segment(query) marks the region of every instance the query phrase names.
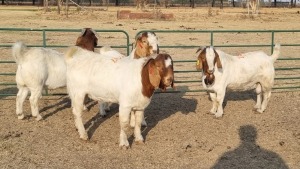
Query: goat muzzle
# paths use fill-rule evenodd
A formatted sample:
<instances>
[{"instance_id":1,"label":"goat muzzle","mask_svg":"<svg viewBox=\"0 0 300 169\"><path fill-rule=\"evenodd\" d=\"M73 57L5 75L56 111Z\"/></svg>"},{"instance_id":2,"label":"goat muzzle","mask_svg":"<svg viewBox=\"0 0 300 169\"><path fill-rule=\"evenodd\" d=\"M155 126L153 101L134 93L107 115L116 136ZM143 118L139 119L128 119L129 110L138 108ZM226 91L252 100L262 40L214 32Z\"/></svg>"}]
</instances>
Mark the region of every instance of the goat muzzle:
<instances>
[{"instance_id":1,"label":"goat muzzle","mask_svg":"<svg viewBox=\"0 0 300 169\"><path fill-rule=\"evenodd\" d=\"M209 70L205 73L206 77L204 80L205 84L208 85L212 85L214 83L215 77L213 73L213 71L209 71Z\"/></svg>"}]
</instances>

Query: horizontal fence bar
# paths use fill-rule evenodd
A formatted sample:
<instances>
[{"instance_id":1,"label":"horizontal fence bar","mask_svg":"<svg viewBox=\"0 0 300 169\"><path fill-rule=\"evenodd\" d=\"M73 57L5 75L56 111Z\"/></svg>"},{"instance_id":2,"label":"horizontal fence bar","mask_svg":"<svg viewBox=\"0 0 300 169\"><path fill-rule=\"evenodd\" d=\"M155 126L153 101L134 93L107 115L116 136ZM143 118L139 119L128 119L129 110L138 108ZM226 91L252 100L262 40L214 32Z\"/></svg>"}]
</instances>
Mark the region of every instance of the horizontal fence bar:
<instances>
[{"instance_id":1,"label":"horizontal fence bar","mask_svg":"<svg viewBox=\"0 0 300 169\"><path fill-rule=\"evenodd\" d=\"M278 33L296 33L300 32L300 30L142 30L136 34L136 36L143 32L167 33L192 33L209 34L211 39L210 45L221 48L244 47L270 47L271 51L273 51L274 44L274 36ZM246 34L248 33L264 33L272 35L272 41L268 44L259 44L261 45L253 44L217 44L213 44L214 34ZM28 45L28 47L38 47L61 48L65 48L69 45L46 45L46 32L81 32L83 29L43 29L21 28L0 28L0 34L2 30L3 31L32 31L41 32L43 37L43 45L38 44L34 45ZM123 32L126 36L127 40L126 45L112 46L110 47L115 48L123 48L127 49L127 55L129 55L129 48L132 47L132 43L129 43L129 37L128 33L122 30L97 30L96 28L95 32ZM206 89L186 90L173 90L169 89L165 92L160 92L160 90L155 91L155 93L162 93L195 92L206 92ZM180 46L170 45L163 45L159 48L180 48L187 49L200 48L196 45L184 45ZM284 89L300 89L299 83L296 83L295 86L276 86L271 89L277 90ZM201 74L199 74L199 80L178 80L173 83L201 83ZM202 71L192 70L176 70L173 72L177 74L184 73L196 73ZM282 67L274 69L277 71L288 70L299 70L300 67ZM275 80L299 80L300 77L276 77ZM196 60L174 60L173 63L196 63ZM300 60L300 57L293 58L289 58L284 56L280 56L279 60L285 60L290 61L294 60L296 61ZM16 86L16 83L8 82L0 83L3 87L4 85L11 86ZM66 95L66 93L57 93L51 94L47 93L42 95L51 96L62 95ZM300 44L281 44L281 46L294 47L300 46ZM13 44L0 44L0 47L7 48L11 48ZM15 73L10 73L4 72L0 74L0 75L7 76L15 76ZM0 63L14 63L16 61L8 60L6 61L0 61ZM14 96L17 94L7 94L10 95ZM0 94L2 96L6 94ZM198 86L201 87L201 85Z\"/></svg>"}]
</instances>

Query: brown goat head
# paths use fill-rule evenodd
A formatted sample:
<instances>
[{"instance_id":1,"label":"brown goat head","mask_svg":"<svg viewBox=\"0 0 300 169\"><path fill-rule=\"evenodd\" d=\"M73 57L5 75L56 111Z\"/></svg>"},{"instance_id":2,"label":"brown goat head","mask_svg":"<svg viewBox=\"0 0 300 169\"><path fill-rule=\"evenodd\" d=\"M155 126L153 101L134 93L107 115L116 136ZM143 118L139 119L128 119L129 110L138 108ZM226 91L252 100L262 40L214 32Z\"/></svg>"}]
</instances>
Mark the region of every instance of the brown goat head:
<instances>
[{"instance_id":1,"label":"brown goat head","mask_svg":"<svg viewBox=\"0 0 300 169\"><path fill-rule=\"evenodd\" d=\"M155 33L153 32L143 32L143 33L138 36L137 36L135 44L136 52L134 53L134 57L135 59L143 57L147 57L151 55L152 54L157 54L159 53L158 40L158 39Z\"/></svg>"},{"instance_id":2,"label":"brown goat head","mask_svg":"<svg viewBox=\"0 0 300 169\"><path fill-rule=\"evenodd\" d=\"M141 73L142 79L143 88L142 91L143 95L150 98L152 95L155 89L158 88L162 89L164 92L166 89L166 87L170 86L174 89L174 76L173 65L173 61L170 55L166 54L158 54L156 58L154 59L152 58L147 61L144 66L142 70L142 75Z\"/></svg>"},{"instance_id":3,"label":"brown goat head","mask_svg":"<svg viewBox=\"0 0 300 169\"><path fill-rule=\"evenodd\" d=\"M203 74L207 77L205 77L204 81L206 85L210 85L214 83L215 78L213 70L214 70L213 68L209 69L207 57L215 57L211 60L213 60L213 65L217 64L217 68L222 68L221 62L218 54L215 50L214 48L213 51L213 56L212 53L207 54L207 50L211 50L213 48L205 47L200 47L196 52L197 54L200 50L200 54L198 56L196 64L196 68L197 70L201 70L202 68Z\"/></svg>"},{"instance_id":4,"label":"brown goat head","mask_svg":"<svg viewBox=\"0 0 300 169\"><path fill-rule=\"evenodd\" d=\"M98 41L97 34L92 28L84 28L81 33L79 37L78 37L76 42L76 46L78 46L85 49L92 51L94 51L94 49L97 45Z\"/></svg>"}]
</instances>

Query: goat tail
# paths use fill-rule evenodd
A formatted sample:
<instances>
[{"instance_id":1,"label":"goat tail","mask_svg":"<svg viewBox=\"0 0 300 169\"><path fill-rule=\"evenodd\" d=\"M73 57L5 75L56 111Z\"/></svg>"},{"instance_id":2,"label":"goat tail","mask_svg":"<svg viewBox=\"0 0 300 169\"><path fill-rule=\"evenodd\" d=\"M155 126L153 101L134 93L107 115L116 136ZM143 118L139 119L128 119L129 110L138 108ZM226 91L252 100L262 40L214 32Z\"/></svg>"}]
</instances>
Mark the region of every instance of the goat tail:
<instances>
[{"instance_id":1,"label":"goat tail","mask_svg":"<svg viewBox=\"0 0 300 169\"><path fill-rule=\"evenodd\" d=\"M273 49L273 54L271 56L274 63L279 57L280 53L280 44L276 44L274 50Z\"/></svg>"},{"instance_id":2,"label":"goat tail","mask_svg":"<svg viewBox=\"0 0 300 169\"><path fill-rule=\"evenodd\" d=\"M27 49L26 45L23 42L19 41L15 43L12 47L12 55L17 64L21 63L23 59L25 54L25 50Z\"/></svg>"},{"instance_id":3,"label":"goat tail","mask_svg":"<svg viewBox=\"0 0 300 169\"><path fill-rule=\"evenodd\" d=\"M67 61L73 58L73 57L78 50L78 47L70 47L65 54L65 60Z\"/></svg>"}]
</instances>

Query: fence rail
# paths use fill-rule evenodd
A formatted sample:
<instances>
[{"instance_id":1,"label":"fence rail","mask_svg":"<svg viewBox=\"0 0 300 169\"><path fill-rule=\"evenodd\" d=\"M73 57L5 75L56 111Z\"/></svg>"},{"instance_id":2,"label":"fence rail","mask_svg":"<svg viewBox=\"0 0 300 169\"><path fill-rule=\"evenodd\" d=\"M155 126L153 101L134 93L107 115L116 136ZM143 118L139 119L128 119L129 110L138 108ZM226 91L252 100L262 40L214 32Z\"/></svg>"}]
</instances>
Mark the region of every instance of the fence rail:
<instances>
[{"instance_id":1,"label":"fence rail","mask_svg":"<svg viewBox=\"0 0 300 169\"><path fill-rule=\"evenodd\" d=\"M252 48L269 48L272 54L275 40L281 42L275 38L281 38L282 34L292 34L291 39L294 39L294 41L289 40L285 43L281 43L281 47L291 48L295 51L299 51L300 41L300 30L143 30L136 33L136 37L139 33L150 31L156 33L158 37L174 35L181 37L187 37L188 34L192 37L199 36L204 37L208 37L207 40L202 42L202 46L212 46L223 49ZM178 45L175 41L170 44L161 43L159 47L165 50L169 50L177 55L174 59L175 75L175 84L179 84L177 90L170 89L166 92L201 92L205 91L202 87L200 77L201 76L200 72L195 70L193 65L196 61L195 57L186 57L186 50L196 49L200 45L186 43ZM300 52L292 52L290 53L283 53L276 63L275 66L276 75L273 90L277 90L292 91L300 89ZM22 34L22 32L41 32L41 44L27 45L31 47L62 48L68 47L68 45L51 44L47 42L51 40L47 34L51 32L58 33L72 33L81 32L81 29L42 29L20 28L0 28L0 40L4 38L1 37L9 32L13 32L16 34ZM6 57L0 56L0 96L15 96L17 91L15 82L13 78L8 81L4 81L2 77L15 77L15 72L11 72L3 71L1 67L5 65L4 71L11 65L16 63L10 59L2 59ZM249 36L253 39L252 35L259 34L265 34L267 37L264 43L247 43L242 40L243 43L233 40L230 44L221 42L219 36L228 36L237 35ZM122 44L114 45L111 47L115 48L124 49L128 55L132 46L128 33L122 30L100 30L96 29L96 33L119 33L124 35L125 42ZM9 41L3 43L0 41L0 51L11 48L13 42ZM46 95L56 95L67 94L63 92L49 93L46 90ZM286 62L290 64L277 67L277 62ZM176 67L181 67L177 71Z\"/></svg>"}]
</instances>

